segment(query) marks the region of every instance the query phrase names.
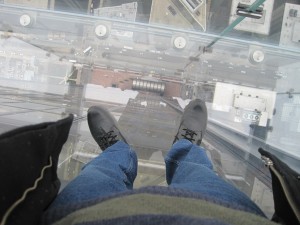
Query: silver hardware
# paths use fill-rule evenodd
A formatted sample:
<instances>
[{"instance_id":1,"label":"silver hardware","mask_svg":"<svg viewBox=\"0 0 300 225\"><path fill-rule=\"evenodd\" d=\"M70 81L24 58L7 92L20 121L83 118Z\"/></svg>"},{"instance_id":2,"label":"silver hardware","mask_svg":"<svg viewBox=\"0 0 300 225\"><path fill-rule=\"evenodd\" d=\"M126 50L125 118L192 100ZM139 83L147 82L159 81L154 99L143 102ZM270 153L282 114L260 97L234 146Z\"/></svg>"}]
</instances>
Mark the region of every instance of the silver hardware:
<instances>
[{"instance_id":1,"label":"silver hardware","mask_svg":"<svg viewBox=\"0 0 300 225\"><path fill-rule=\"evenodd\" d=\"M265 156L261 156L261 158L263 162L265 165L266 166L273 166L273 161L269 158Z\"/></svg>"}]
</instances>

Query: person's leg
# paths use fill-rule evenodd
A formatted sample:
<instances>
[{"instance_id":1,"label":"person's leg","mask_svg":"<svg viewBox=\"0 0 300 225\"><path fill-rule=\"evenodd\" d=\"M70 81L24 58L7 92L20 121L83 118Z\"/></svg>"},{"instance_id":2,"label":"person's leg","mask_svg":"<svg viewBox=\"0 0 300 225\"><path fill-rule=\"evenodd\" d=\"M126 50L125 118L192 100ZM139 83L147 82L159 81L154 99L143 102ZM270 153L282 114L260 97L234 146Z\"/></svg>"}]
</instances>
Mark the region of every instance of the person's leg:
<instances>
[{"instance_id":1,"label":"person's leg","mask_svg":"<svg viewBox=\"0 0 300 225\"><path fill-rule=\"evenodd\" d=\"M185 139L181 139L174 144L165 159L166 165L166 174L167 182L170 187L183 189L198 193L209 198L219 200L225 203L232 204L245 207L254 213L264 216L264 214L258 207L249 197L227 182L215 174L212 164L208 158L204 149L200 146L196 145Z\"/></svg>"},{"instance_id":2,"label":"person's leg","mask_svg":"<svg viewBox=\"0 0 300 225\"><path fill-rule=\"evenodd\" d=\"M52 204L51 207L57 207L69 204L73 204L106 196L111 194L125 191L129 189L132 189L134 180L137 174L137 157L135 152L130 149L129 145L122 141L119 141L108 148L86 165L83 168L79 175L65 187Z\"/></svg>"},{"instance_id":3,"label":"person's leg","mask_svg":"<svg viewBox=\"0 0 300 225\"><path fill-rule=\"evenodd\" d=\"M124 136L121 132L116 121L111 113L106 109L100 106L92 106L88 111L88 124L93 137L103 152L84 167L78 176L63 189L51 206L52 207L62 206L68 204L74 204L103 197L112 194L125 191L132 188L135 179L137 174L137 157L135 152L131 150Z\"/></svg>"}]
</instances>

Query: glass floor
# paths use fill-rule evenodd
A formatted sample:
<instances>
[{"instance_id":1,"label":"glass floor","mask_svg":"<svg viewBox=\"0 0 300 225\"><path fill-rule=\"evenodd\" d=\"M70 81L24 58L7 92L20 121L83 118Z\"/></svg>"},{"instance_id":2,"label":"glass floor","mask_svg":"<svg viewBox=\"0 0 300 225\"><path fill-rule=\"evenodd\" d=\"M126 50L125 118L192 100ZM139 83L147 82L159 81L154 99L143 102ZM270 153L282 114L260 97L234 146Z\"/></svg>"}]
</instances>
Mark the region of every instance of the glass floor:
<instances>
[{"instance_id":1,"label":"glass floor","mask_svg":"<svg viewBox=\"0 0 300 225\"><path fill-rule=\"evenodd\" d=\"M61 119L72 113L75 117L68 140L64 146L60 156L58 171L63 187L78 174L82 166L102 152L90 134L86 118L88 108L93 105L104 105L116 118L131 147L136 150L139 160L139 169L135 187L154 185L166 185L165 176L164 158L173 141L183 109L191 99L198 98L205 100L208 110L208 127L202 143L213 163L215 172L251 197L270 218L274 211L270 175L260 158L257 148L262 147L274 153L299 173L300 115L300 1L255 1L165 0L110 1L100 0L81 1L55 0L26 1L20 0L0 0L0 132L2 133L20 126Z\"/></svg>"}]
</instances>

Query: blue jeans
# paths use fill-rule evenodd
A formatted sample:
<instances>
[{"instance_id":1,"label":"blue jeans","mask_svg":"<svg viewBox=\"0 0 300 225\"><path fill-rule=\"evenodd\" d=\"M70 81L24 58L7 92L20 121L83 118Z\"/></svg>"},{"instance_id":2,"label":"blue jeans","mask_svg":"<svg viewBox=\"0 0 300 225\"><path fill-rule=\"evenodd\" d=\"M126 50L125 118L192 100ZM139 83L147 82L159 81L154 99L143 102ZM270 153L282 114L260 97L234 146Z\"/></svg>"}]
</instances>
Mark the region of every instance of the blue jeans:
<instances>
[{"instance_id":1,"label":"blue jeans","mask_svg":"<svg viewBox=\"0 0 300 225\"><path fill-rule=\"evenodd\" d=\"M125 143L120 141L110 147L90 162L84 166L79 175L65 187L55 200L51 206L52 207L62 206L66 204L74 204L84 201L107 196L114 193L127 191L133 189L133 183L137 174L137 157L135 152ZM219 177L213 171L213 166L208 158L204 149L194 144L187 140L183 139L176 142L172 147L165 159L166 167L166 177L169 187L177 188L199 193L210 198L217 199L229 204L233 204L250 208L259 215L264 215L260 209L243 193L236 188Z\"/></svg>"}]
</instances>

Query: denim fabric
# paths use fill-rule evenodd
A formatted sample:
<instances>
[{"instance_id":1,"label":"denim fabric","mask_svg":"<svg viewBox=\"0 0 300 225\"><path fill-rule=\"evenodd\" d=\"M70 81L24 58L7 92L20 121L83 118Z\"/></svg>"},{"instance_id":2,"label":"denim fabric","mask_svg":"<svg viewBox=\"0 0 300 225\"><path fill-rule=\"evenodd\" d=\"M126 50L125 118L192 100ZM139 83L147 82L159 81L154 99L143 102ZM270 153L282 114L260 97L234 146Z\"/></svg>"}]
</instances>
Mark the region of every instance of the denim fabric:
<instances>
[{"instance_id":1,"label":"denim fabric","mask_svg":"<svg viewBox=\"0 0 300 225\"><path fill-rule=\"evenodd\" d=\"M221 201L228 204L233 203L250 209L260 215L265 215L250 198L232 185L228 183L214 173L212 164L208 158L205 151L202 147L192 144L189 140L182 139L174 144L165 159L166 165L166 179L170 187L177 188L199 193L204 196Z\"/></svg>"},{"instance_id":2,"label":"denim fabric","mask_svg":"<svg viewBox=\"0 0 300 225\"><path fill-rule=\"evenodd\" d=\"M120 141L107 149L85 166L78 176L71 182L67 186L58 196L50 208L70 204L74 204L117 193L126 191L132 189L134 180L137 174L137 156L126 143ZM250 209L260 215L264 215L260 209L243 193L216 175L213 171L213 166L208 158L204 149L184 139L175 142L165 159L166 165L166 179L170 187L177 188L199 193L203 196L222 201L226 203L239 205Z\"/></svg>"},{"instance_id":3,"label":"denim fabric","mask_svg":"<svg viewBox=\"0 0 300 225\"><path fill-rule=\"evenodd\" d=\"M74 204L94 199L95 198L103 197L112 194L129 190L133 188L133 183L137 174L137 157L135 152L130 149L129 145L121 141L119 141L104 151L90 162L84 166L82 170L78 176L66 186L51 205L51 208L58 207L70 204Z\"/></svg>"}]
</instances>

